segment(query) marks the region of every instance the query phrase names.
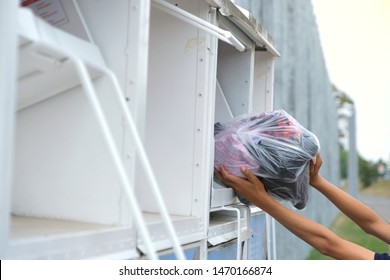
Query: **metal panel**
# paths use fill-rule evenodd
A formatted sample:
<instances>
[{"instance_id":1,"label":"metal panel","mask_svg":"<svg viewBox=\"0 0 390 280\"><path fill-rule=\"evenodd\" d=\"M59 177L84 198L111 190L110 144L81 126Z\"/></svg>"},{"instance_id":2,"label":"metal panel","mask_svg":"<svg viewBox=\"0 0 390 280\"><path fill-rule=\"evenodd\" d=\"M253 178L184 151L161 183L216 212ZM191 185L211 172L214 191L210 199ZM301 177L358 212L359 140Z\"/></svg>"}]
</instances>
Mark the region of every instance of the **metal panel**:
<instances>
[{"instance_id":1,"label":"metal panel","mask_svg":"<svg viewBox=\"0 0 390 280\"><path fill-rule=\"evenodd\" d=\"M181 244L186 244L206 239L209 204L209 183L212 176L212 125L214 118L214 93L216 81L217 53L219 53L218 74L221 78L221 85L227 89L227 103L232 104L233 115L249 112L259 104L262 111L272 106L272 99L266 90L272 91L272 69L268 67L268 58L259 58L262 67L267 67L266 77L261 77L259 95L253 92L253 88L258 88L253 77L255 60L254 45L247 37L247 27L241 26L242 20L234 21L241 28L235 28L235 33L244 31L242 38L246 38L247 51L240 54L236 49L221 42L218 52L216 39L207 33L152 8L150 40L144 28L149 22L148 12L149 4L137 0L112 2L86 0L79 3L91 32L90 36L101 48L109 66L119 78L120 85L125 93L130 109L136 109L141 133L145 133L147 148L159 181ZM77 81L72 76L72 82L60 87L56 81L53 87L55 93L43 94L47 90L39 88L38 93L43 95L25 104L19 112L18 135L17 173L27 175L18 177L13 212L22 214L29 213L46 219L30 227L28 222L22 220L21 227L28 227L29 237L13 237L13 256L17 258L85 258L92 257L123 258L138 258L134 248L135 232L131 227L131 214L126 204L125 195L115 175L99 132ZM122 122L122 116L109 94L112 90L106 77L99 77L93 81L113 129L114 140L119 147L132 180L134 173L140 177L136 189L144 211L159 212L143 173L134 168L135 151ZM244 218L222 221L212 218L211 240L215 244L238 237L247 241L250 235L248 219ZM144 212L158 250L168 250L172 247L158 214ZM216 13L205 1L174 1L179 8L188 11L204 20L215 23ZM82 223L70 222L69 232L56 232L47 239L41 231L34 242L30 229L47 230L53 225L56 231L62 227L46 217L83 221ZM54 54L54 59L44 67L51 74L52 69L61 68L66 71L59 74L72 74L69 68L55 66L55 60L65 62ZM111 227L97 223L125 225L130 227ZM241 243L233 249L248 253ZM137 239L139 248L144 251L143 244ZM80 44L71 50L79 51ZM228 190L230 197L234 199L232 191ZM146 74L150 79L146 86ZM229 258L228 253L220 258Z\"/></svg>"},{"instance_id":2,"label":"metal panel","mask_svg":"<svg viewBox=\"0 0 390 280\"><path fill-rule=\"evenodd\" d=\"M256 260L267 259L267 254L270 254L267 251L267 237L266 230L266 213L262 212L255 213L257 214L252 214L250 227L251 229L251 237L249 241L249 251L248 249L249 254L248 259L252 260Z\"/></svg>"},{"instance_id":3,"label":"metal panel","mask_svg":"<svg viewBox=\"0 0 390 280\"><path fill-rule=\"evenodd\" d=\"M197 161L194 151L197 145L197 135L202 134L206 119L201 118L203 114L207 114L205 110L207 103L198 103L199 94L205 94L206 82L197 80L204 77L207 70L206 34L198 29L152 7L151 12L150 35L148 93L145 129L146 136L145 141L147 150L151 158L152 165L156 171L156 175L161 184L163 194L171 214L183 215L187 216L191 215L194 202L193 197L194 188L193 181L195 167L202 170L201 162ZM148 193L147 184L141 180L136 188L145 211L155 212L156 208ZM177 4L181 8L195 14L199 13L200 1L183 1ZM199 204L204 198L198 197ZM201 185L195 188L203 188Z\"/></svg>"},{"instance_id":4,"label":"metal panel","mask_svg":"<svg viewBox=\"0 0 390 280\"><path fill-rule=\"evenodd\" d=\"M108 195L115 198L114 205L117 204L121 205L121 201L124 197L121 192L126 189L126 197L130 199L131 203L132 211L136 218L137 226L148 247L149 256L153 258L153 254L143 222L136 214L141 211L136 205L129 183L118 152L115 147L115 139L104 115L99 99L94 89L86 67L79 56L73 56L72 50L71 37L62 36L62 33L57 30L48 27L37 21L44 28L40 28L40 34L44 39L42 43L40 38L34 38L38 47L46 43L51 46L58 48L58 52L62 52L74 62L78 74L83 83L83 87L86 92L90 102L92 103L103 130L103 133L109 145L109 149L113 158L123 184L124 189L120 188L116 194L106 187L110 185L112 187L115 180L114 176L101 186L100 191L87 191L93 194L89 200L90 204L85 203L86 199L83 192L90 187L97 187L97 184L87 185L91 180L86 173L86 167L92 166L92 170L96 167L91 164L87 164L83 167L72 170L72 166L64 166L59 163L58 159L72 159L72 155L62 154L56 160L56 153L53 158L50 151L64 151L70 153L78 148L90 147L93 145L83 145L83 143L69 141L70 137L74 136L71 132L77 126L69 125L71 129L46 135L56 138L58 134L62 136L57 142L64 143L61 149L53 145L51 139L47 142L40 140L39 135L48 131L52 132L56 129L46 129L56 123L51 119L45 123L44 116L56 117L59 118L61 125L65 122L70 121L79 124L81 121L74 121L69 117L68 102L76 97L70 93L59 95L37 105L29 107L19 112L19 114L29 112L31 117L41 118L41 121L29 123L30 118L26 118L20 124L21 131L25 132L30 136L38 137L30 142L31 138L19 134L17 139L22 141L20 147L25 149L24 152L17 151L21 157L17 158L18 175L23 174L28 176L16 176L17 179L21 178L23 182L16 182L16 188L19 192L15 197L15 206L14 211L19 213L39 216L88 221L112 224L129 224L129 213L128 208L124 209L120 206L116 207L104 205L104 203L112 201ZM126 117L127 123L133 131L136 140L138 135L134 129L134 125L126 107L125 101L121 97L121 90L119 87L114 75L101 64L97 65L107 76L108 80L100 79L96 83L103 92L107 91L105 82L112 83L111 91L115 91L115 96L119 102L120 108ZM35 149L34 145L39 146L38 153L47 156L39 166L39 170L33 168L32 160L39 157L34 156ZM76 106L72 108L83 116L89 117L89 104L82 103L76 103L79 107L79 111L76 110ZM63 45L56 45L50 41L51 37L57 40L65 39L70 49ZM91 137L90 130L85 130L77 140L85 140L85 137ZM115 123L118 124L114 129L120 127L115 131L121 131L121 118L117 118ZM58 194L52 192L53 188L56 192L62 191L63 197L58 201ZM80 187L81 184L82 188L75 191L69 191L69 186L76 187ZM48 223L40 223L34 227L41 226L44 231ZM143 153L142 145L139 141L136 141L138 149ZM110 110L115 110L112 101L103 103L111 105ZM47 106L42 110L35 110L38 105ZM97 63L102 60L100 56L97 56L94 62ZM17 227L30 225L24 221ZM114 111L110 116L111 120L117 116ZM98 173L102 176L110 175L103 171ZM31 253L28 248L23 248L22 252ZM42 172L42 176L34 176L37 171ZM105 222L103 213L111 220ZM40 130L36 131L37 129L36 123L41 124ZM66 251L66 247L59 247L60 251ZM99 251L95 251L95 256L103 254ZM101 197L100 203L96 203L95 199ZM42 232L44 241L48 235ZM28 240L27 245L33 245L32 241ZM93 138L100 139L93 136L90 142L94 144ZM116 256L126 254L124 253L115 253ZM130 234L134 235L134 230L130 229ZM105 151L105 147L96 150ZM47 183L50 183L51 188L47 188ZM142 163L147 160L144 155ZM108 251L110 251L114 243L111 244ZM96 239L96 235L92 234L91 237ZM73 195L72 200L66 199ZM51 167L56 172L50 172ZM122 215L121 210L127 210ZM32 199L24 200L27 196ZM42 142L48 146L41 146ZM41 195L45 193L49 198ZM79 201L75 200L75 196L79 198ZM11 252L15 253L19 247ZM77 99L82 96L76 95ZM58 101L61 96L63 100ZM13 242L18 244L19 240ZM104 96L99 96L104 100ZM70 161L70 165L75 163ZM92 206L92 211L88 212ZM134 250L134 245L130 250ZM108 255L104 251L103 255ZM77 154L83 155L83 152ZM62 226L57 224L56 227ZM91 236L87 235L86 239ZM82 55L81 51L78 55Z\"/></svg>"},{"instance_id":5,"label":"metal panel","mask_svg":"<svg viewBox=\"0 0 390 280\"><path fill-rule=\"evenodd\" d=\"M223 122L230 120L229 115L236 116L254 111L259 112L270 111L273 107L273 63L275 54L270 52L261 45L260 50L255 52L255 44L251 39L253 34L249 34L249 26L244 27L235 25L246 17L236 8L234 15L225 9L234 9L229 3L223 3L227 5L221 8L221 13L218 18L220 25L229 30L244 42L247 47L246 51L242 53L238 52L233 48L222 42L219 42L218 53L218 67L217 71L218 83L216 91L215 120ZM211 203L212 208L237 202L233 191L213 182L212 186ZM252 28L259 27L252 17ZM217 6L222 5L222 0ZM234 17L237 21L231 21ZM224 10L227 14L225 18ZM236 17L240 15L241 19Z\"/></svg>"},{"instance_id":6,"label":"metal panel","mask_svg":"<svg viewBox=\"0 0 390 280\"><path fill-rule=\"evenodd\" d=\"M50 217L112 224L129 223L128 216L124 210L118 204L122 197L122 191L96 122L87 102L79 87L70 91L20 111L18 115L15 165L15 181L13 201L13 212L43 217Z\"/></svg>"},{"instance_id":7,"label":"metal panel","mask_svg":"<svg viewBox=\"0 0 390 280\"><path fill-rule=\"evenodd\" d=\"M223 208L219 211L215 211L210 214L210 220L208 236L208 241L211 245L215 246L237 238L241 235L240 239L243 241L248 240L250 233L250 227L248 223L248 217L240 211L240 221L238 221L238 217L232 214L231 210L235 209L239 210L239 208Z\"/></svg>"},{"instance_id":8,"label":"metal panel","mask_svg":"<svg viewBox=\"0 0 390 280\"><path fill-rule=\"evenodd\" d=\"M122 198L121 188L110 163L109 156L94 118L91 114L90 107L82 93L80 86L69 89L69 85L65 87L71 68L66 71L59 71L56 79L48 79L53 76L45 76L45 71L53 73L53 69L44 70L38 75L30 75L22 79L22 83L26 80L37 78L41 83L40 76L44 76L46 86L38 86L32 91L23 87L22 102L32 96L42 98L38 90L42 90L45 97L47 88L58 94L62 88L65 92L19 111L16 127L15 154L15 180L12 211L19 214L28 214L33 216L59 218L114 224L129 223L129 216L126 211L117 206ZM40 20L36 20L32 13L24 9L19 11L20 35L23 39L34 40L33 52L46 53L49 60L54 53L53 61L66 61L73 52L100 67L104 64L98 49L93 45L52 27ZM114 106L108 110L113 121L117 139L121 139L121 118ZM44 59L30 60L30 56L23 57L31 69L42 69L41 64ZM106 78L94 81L104 93L112 90ZM101 94L100 96L106 105L113 105L113 101ZM71 86L76 82L81 83L75 77ZM21 61L21 66L26 66L25 61ZM25 44L21 49L25 51ZM90 203L85 203L87 198Z\"/></svg>"},{"instance_id":9,"label":"metal panel","mask_svg":"<svg viewBox=\"0 0 390 280\"><path fill-rule=\"evenodd\" d=\"M198 255L199 249L199 244L195 244L193 245L185 246L184 251L185 257L186 255L186 260L198 260L199 258L199 253ZM170 253L162 252L160 255L159 259L162 260L177 260L176 256L174 254Z\"/></svg>"},{"instance_id":10,"label":"metal panel","mask_svg":"<svg viewBox=\"0 0 390 280\"><path fill-rule=\"evenodd\" d=\"M98 224L93 224L58 220L31 218L19 216L13 216L10 234L10 250L6 257L8 259L74 259L97 258L137 258L138 254L135 249L135 240L131 233L133 229L128 227L116 227Z\"/></svg>"},{"instance_id":11,"label":"metal panel","mask_svg":"<svg viewBox=\"0 0 390 280\"><path fill-rule=\"evenodd\" d=\"M180 241L180 244L187 244L198 241L205 238L205 226L202 222L200 218L184 216L171 215L170 218L172 222L175 229L175 233ZM151 238L153 242L155 248L159 251L166 250L172 248L172 243L166 230L159 214L149 213L144 212L144 218L146 223L151 234ZM143 252L147 251L146 250L143 240L138 240L138 248Z\"/></svg>"},{"instance_id":12,"label":"metal panel","mask_svg":"<svg viewBox=\"0 0 390 280\"><path fill-rule=\"evenodd\" d=\"M247 113L251 110L252 100L251 101L253 86L253 77L254 53L253 49L242 52L238 52L230 46L220 41L218 52L218 61L217 78L228 102L233 115L236 116Z\"/></svg>"},{"instance_id":13,"label":"metal panel","mask_svg":"<svg viewBox=\"0 0 390 280\"><path fill-rule=\"evenodd\" d=\"M274 62L275 58L269 53L265 51L256 51L255 54L254 72L253 105L253 112L268 112L273 110L274 92L273 88L274 82Z\"/></svg>"},{"instance_id":14,"label":"metal panel","mask_svg":"<svg viewBox=\"0 0 390 280\"><path fill-rule=\"evenodd\" d=\"M74 67L72 63L62 55L54 53L52 50L42 47L38 47L28 41L24 41L19 53L19 67L18 100L18 104L17 108L21 109L29 106L79 85L80 83L79 79L74 70ZM100 72L95 69L90 68L89 70L92 77L95 78L101 74Z\"/></svg>"},{"instance_id":15,"label":"metal panel","mask_svg":"<svg viewBox=\"0 0 390 280\"><path fill-rule=\"evenodd\" d=\"M236 260L237 258L237 252L236 254L237 248L237 244L236 239L232 241L228 242L218 246L211 248L208 253L208 257L206 257L210 260Z\"/></svg>"},{"instance_id":16,"label":"metal panel","mask_svg":"<svg viewBox=\"0 0 390 280\"><path fill-rule=\"evenodd\" d=\"M0 45L0 156L0 224L0 258L3 259L6 254L8 249L8 245L10 218L11 193L13 165L13 149L15 108L16 106L16 92L17 62L17 35L16 31L17 7L17 1L0 1L0 33L2 37L2 42Z\"/></svg>"}]
</instances>

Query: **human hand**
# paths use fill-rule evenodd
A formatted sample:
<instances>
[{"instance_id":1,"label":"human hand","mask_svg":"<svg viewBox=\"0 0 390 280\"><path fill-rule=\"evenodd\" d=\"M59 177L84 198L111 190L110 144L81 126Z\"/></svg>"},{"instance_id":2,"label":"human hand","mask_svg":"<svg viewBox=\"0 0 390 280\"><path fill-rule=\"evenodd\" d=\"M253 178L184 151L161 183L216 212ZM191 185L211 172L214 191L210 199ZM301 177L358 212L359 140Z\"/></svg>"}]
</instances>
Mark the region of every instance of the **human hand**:
<instances>
[{"instance_id":1,"label":"human hand","mask_svg":"<svg viewBox=\"0 0 390 280\"><path fill-rule=\"evenodd\" d=\"M262 199L264 196L268 196L263 183L250 171L245 167L241 167L241 171L245 178L244 178L229 174L221 164L219 172L215 167L214 171L217 177L225 184L232 187L235 191L251 202L256 205L258 201Z\"/></svg>"},{"instance_id":2,"label":"human hand","mask_svg":"<svg viewBox=\"0 0 390 280\"><path fill-rule=\"evenodd\" d=\"M322 159L320 154L319 153L316 157L316 161L315 164L312 160L310 163L310 185L314 186L318 185L319 181L323 178L322 177L319 173L319 171L322 165Z\"/></svg>"}]
</instances>

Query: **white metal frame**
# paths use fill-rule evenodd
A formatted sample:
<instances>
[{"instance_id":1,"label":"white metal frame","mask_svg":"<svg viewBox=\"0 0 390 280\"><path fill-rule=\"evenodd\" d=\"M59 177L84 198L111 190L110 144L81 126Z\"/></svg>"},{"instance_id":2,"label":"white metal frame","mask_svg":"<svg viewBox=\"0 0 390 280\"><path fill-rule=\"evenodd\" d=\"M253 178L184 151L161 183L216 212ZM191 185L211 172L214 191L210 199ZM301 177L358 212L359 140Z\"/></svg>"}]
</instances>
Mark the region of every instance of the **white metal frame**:
<instances>
[{"instance_id":1,"label":"white metal frame","mask_svg":"<svg viewBox=\"0 0 390 280\"><path fill-rule=\"evenodd\" d=\"M237 226L236 231L237 246L236 255L236 259L240 260L241 259L245 260L248 256L248 243L249 239L247 235L243 235L243 232L241 219L241 208L244 213L244 218L246 222L246 226L248 230L250 226L250 211L251 211L249 207L245 205L241 205L237 204L238 205L230 206L224 206L212 209L211 208L211 212L215 212L224 211L233 212L236 216L236 222Z\"/></svg>"},{"instance_id":2,"label":"white metal frame","mask_svg":"<svg viewBox=\"0 0 390 280\"><path fill-rule=\"evenodd\" d=\"M142 142L144 125L144 116L146 103L147 71L148 50L147 46L149 33L131 28L137 43L128 45L126 51L131 54L131 61L135 63L138 67L128 67L126 84L123 91L114 73L103 64L92 61L85 61L74 51L65 50L60 47L57 51L64 53L74 66L78 77L99 124L122 185L128 199L135 222L136 227L139 231L147 256L152 259L157 259L156 241L152 239L141 209L135 195L131 175L125 165L114 139L92 80L90 68L94 68L108 78L114 89L113 94L120 107L127 127L131 133L130 137L140 163L147 174L147 179L167 233L172 242L173 249L178 259L185 259L184 254L162 197L158 184ZM9 238L8 231L10 224L10 201L12 170L12 151L15 101L16 91L16 79L17 37L16 27L17 1L1 1L0 6L0 29L4 43L0 45L0 67L6 67L6 71L0 68L0 190L2 194L0 198L0 257L6 257ZM140 26L149 27L149 13L150 5L179 19L199 29L207 32L209 36L213 36L235 47L238 51L242 52L251 47L247 42L233 32L227 31L215 25L215 18L209 22L198 17L162 0L143 1L139 0L130 0L131 12L134 12L129 20L129 27ZM244 210L248 228L250 224L250 215L249 208L245 206L230 207L225 206L211 211L221 210L233 212L237 215L237 259L245 258L247 254L247 242L241 243L248 240L241 228L242 224L241 212ZM264 34L252 33L251 27L242 27L243 22L235 20L235 24L245 32L252 39L247 39L251 45L254 42L265 46L270 54L277 57L279 54ZM274 220L267 216L267 234L268 238L267 251L271 259L276 259L275 250L275 239ZM207 253L207 238L199 237L201 244L201 253L204 259ZM272 81L267 81L270 91L266 107L272 103ZM125 102L125 97L135 100L129 112L129 103ZM49 49L57 46L46 45L47 42L36 42ZM217 14L216 6L211 6L211 13ZM130 21L138 23L131 26ZM207 0L216 3L221 1ZM77 8L77 1L73 0ZM132 79L136 83L129 83ZM214 37L212 43L217 41ZM272 67L268 70L273 72ZM144 12L138 13L140 9Z\"/></svg>"},{"instance_id":3,"label":"white metal frame","mask_svg":"<svg viewBox=\"0 0 390 280\"><path fill-rule=\"evenodd\" d=\"M134 215L136 223L146 244L147 250L152 259L157 259L152 245L152 241L150 238L142 216L142 212L136 200L132 185L129 180L119 152L117 149L106 119L93 87L92 83L85 65L78 59L74 59L75 65L83 85L86 94L89 100L92 105L107 143L128 198L130 202L130 206ZM152 189L152 193L157 203L161 215L167 230L173 242L173 246L179 259L185 259L184 255L164 203L158 184L139 135L135 124L123 97L122 91L114 75L110 70L103 68L102 70L110 79L114 87L114 92L125 116L126 122L132 133L139 157L143 166Z\"/></svg>"},{"instance_id":4,"label":"white metal frame","mask_svg":"<svg viewBox=\"0 0 390 280\"><path fill-rule=\"evenodd\" d=\"M123 187L129 200L129 205L133 213L136 225L139 230L143 240L147 248L147 253L149 258L154 259L158 258L153 246L152 242L145 223L142 216L142 212L138 204L130 181L120 155L118 151L105 116L95 92L93 85L84 61L75 53L69 50L65 50L59 46L58 52L61 52L73 62L85 92L94 111L111 155ZM89 62L88 65L100 71L109 78L113 86L115 96L119 102L120 107L124 114L126 123L130 129L134 141L140 158L146 173L152 189L152 193L157 203L165 225L173 244L174 249L178 259L185 259L183 252L164 204L162 197L160 193L158 184L153 172L133 119L127 107L122 91L114 74L107 68L103 65L95 64L98 62ZM49 50L55 47L44 42L36 42ZM10 110L14 113L14 109L10 106ZM9 208L5 213L10 213ZM8 106L12 105L12 102L9 102ZM14 49L16 52L16 45Z\"/></svg>"},{"instance_id":5,"label":"white metal frame","mask_svg":"<svg viewBox=\"0 0 390 280\"><path fill-rule=\"evenodd\" d=\"M232 45L237 48L241 52L245 50L245 46L230 32L222 29L183 10L171 4L170 4L163 0L152 0L153 6L186 22L213 35L222 40Z\"/></svg>"},{"instance_id":6,"label":"white metal frame","mask_svg":"<svg viewBox=\"0 0 390 280\"><path fill-rule=\"evenodd\" d=\"M0 45L0 194L0 258L5 257L8 250L8 244L10 220L10 208L12 177L13 140L15 116L14 111L16 104L16 86L17 44L16 25L17 19L16 14L18 3L16 0L0 1L0 33L2 37L2 42Z\"/></svg>"}]
</instances>

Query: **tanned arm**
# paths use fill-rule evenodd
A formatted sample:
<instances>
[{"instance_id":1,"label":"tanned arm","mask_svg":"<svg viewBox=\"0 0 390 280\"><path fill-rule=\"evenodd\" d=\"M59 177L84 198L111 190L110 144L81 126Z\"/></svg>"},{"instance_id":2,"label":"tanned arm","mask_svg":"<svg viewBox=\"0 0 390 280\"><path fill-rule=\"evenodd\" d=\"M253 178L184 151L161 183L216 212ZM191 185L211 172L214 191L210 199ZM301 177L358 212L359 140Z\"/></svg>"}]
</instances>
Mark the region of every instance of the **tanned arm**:
<instances>
[{"instance_id":1,"label":"tanned arm","mask_svg":"<svg viewBox=\"0 0 390 280\"><path fill-rule=\"evenodd\" d=\"M347 216L363 229L366 232L377 237L390 245L390 225L385 222L378 214L363 203L354 198L322 177L318 172L322 164L322 160L320 155L318 155L315 164L311 161L310 170L310 184L325 196Z\"/></svg>"},{"instance_id":2,"label":"tanned arm","mask_svg":"<svg viewBox=\"0 0 390 280\"><path fill-rule=\"evenodd\" d=\"M263 183L246 168L242 168L241 170L246 179L235 176L227 173L225 169L221 166L219 171L215 169L216 174L222 182L233 187L238 193L269 214L290 231L303 240L324 254L336 259L359 259L372 260L374 257L374 252L348 241L342 239L325 227L287 208L269 196L265 190Z\"/></svg>"}]
</instances>

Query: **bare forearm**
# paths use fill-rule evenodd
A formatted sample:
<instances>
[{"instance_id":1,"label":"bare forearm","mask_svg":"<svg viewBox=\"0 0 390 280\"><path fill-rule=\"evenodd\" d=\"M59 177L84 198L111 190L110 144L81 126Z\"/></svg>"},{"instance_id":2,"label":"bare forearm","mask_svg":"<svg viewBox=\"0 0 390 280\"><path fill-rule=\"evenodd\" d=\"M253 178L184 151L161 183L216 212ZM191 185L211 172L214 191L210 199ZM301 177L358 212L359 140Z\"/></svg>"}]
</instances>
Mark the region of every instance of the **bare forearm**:
<instances>
[{"instance_id":1,"label":"bare forearm","mask_svg":"<svg viewBox=\"0 0 390 280\"><path fill-rule=\"evenodd\" d=\"M382 220L378 214L363 203L354 198L347 193L332 184L325 179L321 177L313 186L324 195L337 207L346 215L362 228L365 231L369 233L377 236L383 240L389 242L390 235L386 237L381 233L382 231L377 232L378 224L382 224L382 227L386 227L386 223Z\"/></svg>"},{"instance_id":2,"label":"bare forearm","mask_svg":"<svg viewBox=\"0 0 390 280\"><path fill-rule=\"evenodd\" d=\"M225 183L233 187L236 191L279 221L284 226L293 233L323 253L332 257L342 259L373 259L373 252L350 242L344 240L338 237L325 227L310 220L292 211L276 201L270 196L266 192L263 184L258 178L245 168L240 168L246 179L228 174L222 165L219 171L215 169L215 174Z\"/></svg>"},{"instance_id":3,"label":"bare forearm","mask_svg":"<svg viewBox=\"0 0 390 280\"><path fill-rule=\"evenodd\" d=\"M262 197L262 198L254 201L254 203L274 218L281 224L295 235L309 244L324 254L337 259L373 259L373 252L348 241L341 239L327 228L285 207L270 197Z\"/></svg>"},{"instance_id":4,"label":"bare forearm","mask_svg":"<svg viewBox=\"0 0 390 280\"><path fill-rule=\"evenodd\" d=\"M268 196L269 197L264 197L253 203L269 214L290 231L300 238L314 247L317 248L321 247L322 243L326 242L327 236L329 230L321 225L317 224L310 220L304 217L285 207L281 204L276 201L272 198Z\"/></svg>"},{"instance_id":5,"label":"bare forearm","mask_svg":"<svg viewBox=\"0 0 390 280\"><path fill-rule=\"evenodd\" d=\"M253 202L263 210L269 214L290 231L309 244L318 249L324 246L321 244L327 243L330 238L333 234L330 230L323 226L314 222L306 217L302 216L279 203L269 196L265 196Z\"/></svg>"}]
</instances>

